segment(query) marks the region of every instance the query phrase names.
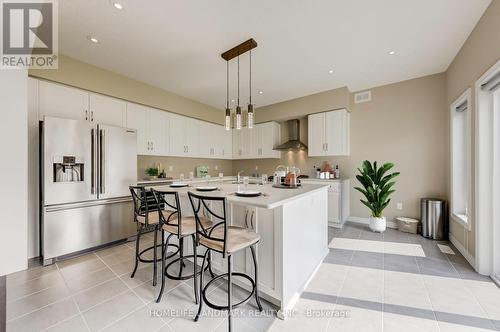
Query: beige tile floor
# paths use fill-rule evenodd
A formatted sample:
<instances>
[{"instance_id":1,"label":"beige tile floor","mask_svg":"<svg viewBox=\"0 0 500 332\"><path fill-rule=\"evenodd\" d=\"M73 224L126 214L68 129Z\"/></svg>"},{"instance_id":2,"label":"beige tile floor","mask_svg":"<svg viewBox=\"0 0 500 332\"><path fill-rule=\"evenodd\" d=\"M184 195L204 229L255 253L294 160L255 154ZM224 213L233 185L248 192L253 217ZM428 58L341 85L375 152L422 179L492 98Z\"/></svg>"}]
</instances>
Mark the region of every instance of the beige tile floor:
<instances>
[{"instance_id":1,"label":"beige tile floor","mask_svg":"<svg viewBox=\"0 0 500 332\"><path fill-rule=\"evenodd\" d=\"M330 253L300 299L290 318L283 322L275 317L275 307L264 301L265 312L257 316L253 300L238 311L234 324L236 331L435 331L500 331L500 289L488 278L478 275L452 245L446 242L440 242L444 247L439 248L436 242L391 230L381 234L373 234L364 226L350 223L341 230L329 229ZM197 323L192 320L197 309L193 297L192 281L185 282L169 280L161 304L153 302L160 288L151 285L152 269L151 264L141 264L135 278L130 278L134 257L134 243L127 243L91 253L46 267L37 267L7 276L7 331L72 331L227 331L227 319L225 314L205 308L203 315ZM221 283L210 292L209 299L222 305L226 298L226 285ZM147 234L141 246L145 247L152 244L152 236ZM237 287L234 298L244 298L245 292Z\"/></svg>"}]
</instances>

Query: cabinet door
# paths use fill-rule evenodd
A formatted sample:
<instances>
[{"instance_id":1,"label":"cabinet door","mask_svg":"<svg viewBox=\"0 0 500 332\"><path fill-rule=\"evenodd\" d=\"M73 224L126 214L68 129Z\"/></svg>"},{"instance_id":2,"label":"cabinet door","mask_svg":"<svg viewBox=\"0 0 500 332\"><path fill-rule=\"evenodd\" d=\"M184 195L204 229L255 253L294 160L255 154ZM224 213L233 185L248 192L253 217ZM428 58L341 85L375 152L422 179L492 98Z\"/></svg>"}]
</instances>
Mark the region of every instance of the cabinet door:
<instances>
[{"instance_id":1,"label":"cabinet door","mask_svg":"<svg viewBox=\"0 0 500 332\"><path fill-rule=\"evenodd\" d=\"M264 124L257 124L251 129L247 129L252 132L251 133L252 138L251 151L251 157L259 158L263 158L263 142Z\"/></svg>"},{"instance_id":2,"label":"cabinet door","mask_svg":"<svg viewBox=\"0 0 500 332\"><path fill-rule=\"evenodd\" d=\"M328 220L329 222L338 223L341 221L341 195L339 191L330 189L328 195Z\"/></svg>"},{"instance_id":3,"label":"cabinet door","mask_svg":"<svg viewBox=\"0 0 500 332\"><path fill-rule=\"evenodd\" d=\"M250 129L244 126L241 130L241 143L242 155L242 159L251 159L257 156L254 154L253 145L253 135L254 137L253 130L255 129Z\"/></svg>"},{"instance_id":4,"label":"cabinet door","mask_svg":"<svg viewBox=\"0 0 500 332\"><path fill-rule=\"evenodd\" d=\"M221 130L222 131L221 135L222 139L222 149L221 153L223 159L232 159L233 157L233 137L232 130L226 130L223 126Z\"/></svg>"},{"instance_id":5,"label":"cabinet door","mask_svg":"<svg viewBox=\"0 0 500 332\"><path fill-rule=\"evenodd\" d=\"M319 113L317 114L313 114L308 116L308 156L321 156L325 155L325 113Z\"/></svg>"},{"instance_id":6,"label":"cabinet door","mask_svg":"<svg viewBox=\"0 0 500 332\"><path fill-rule=\"evenodd\" d=\"M200 138L200 134L199 130L201 121L194 119L185 117L185 129L186 137L185 139L187 148L187 152L186 156L193 157L199 157L199 148L200 144L199 140Z\"/></svg>"},{"instance_id":7,"label":"cabinet door","mask_svg":"<svg viewBox=\"0 0 500 332\"><path fill-rule=\"evenodd\" d=\"M185 132L185 128L184 117L174 114L170 114L170 129L169 133L170 141L170 149L169 154L172 156L185 156L187 153L186 142L185 137L186 133Z\"/></svg>"},{"instance_id":8,"label":"cabinet door","mask_svg":"<svg viewBox=\"0 0 500 332\"><path fill-rule=\"evenodd\" d=\"M232 135L233 147L232 145L233 153L233 159L242 159L242 148L241 146L242 134L241 130L232 129Z\"/></svg>"},{"instance_id":9,"label":"cabinet door","mask_svg":"<svg viewBox=\"0 0 500 332\"><path fill-rule=\"evenodd\" d=\"M125 127L126 123L126 102L118 99L96 94L91 93L89 98L90 104L90 121L101 124L120 127Z\"/></svg>"},{"instance_id":10,"label":"cabinet door","mask_svg":"<svg viewBox=\"0 0 500 332\"><path fill-rule=\"evenodd\" d=\"M326 141L325 139L326 147L326 151L327 155L340 155L345 154L343 150L345 133L344 127L345 125L343 120L344 118L344 111L333 111L326 113Z\"/></svg>"},{"instance_id":11,"label":"cabinet door","mask_svg":"<svg viewBox=\"0 0 500 332\"><path fill-rule=\"evenodd\" d=\"M168 141L166 138L167 134L168 118L168 113L160 110L152 109L148 109L148 131L149 135L150 147L152 154L157 155L168 155Z\"/></svg>"},{"instance_id":12,"label":"cabinet door","mask_svg":"<svg viewBox=\"0 0 500 332\"><path fill-rule=\"evenodd\" d=\"M237 205L233 205L232 212L231 225L240 227L245 228L250 228L250 219L253 214L255 219L255 208L251 208L243 206ZM249 262L247 262L247 250L240 250L233 255L233 262L234 266L233 271L247 271L247 266Z\"/></svg>"},{"instance_id":13,"label":"cabinet door","mask_svg":"<svg viewBox=\"0 0 500 332\"><path fill-rule=\"evenodd\" d=\"M127 103L127 115L126 128L137 129L137 151L139 155L147 155L151 153L150 148L150 144L148 134L148 125L147 127L148 119L147 108L143 106L131 103Z\"/></svg>"},{"instance_id":14,"label":"cabinet door","mask_svg":"<svg viewBox=\"0 0 500 332\"><path fill-rule=\"evenodd\" d=\"M214 132L214 128L212 124L207 122L201 121L199 123L199 157L204 158L214 158L214 143L218 134Z\"/></svg>"},{"instance_id":15,"label":"cabinet door","mask_svg":"<svg viewBox=\"0 0 500 332\"><path fill-rule=\"evenodd\" d=\"M265 158L281 158L281 152L274 150L275 146L279 145L280 137L281 133L280 132L280 127L278 123L272 122L261 124L262 128L261 139L262 140L260 157Z\"/></svg>"},{"instance_id":16,"label":"cabinet door","mask_svg":"<svg viewBox=\"0 0 500 332\"><path fill-rule=\"evenodd\" d=\"M43 120L43 116L48 116L79 120L90 120L90 114L88 106L88 92L70 87L39 80L39 109L40 119Z\"/></svg>"}]
</instances>

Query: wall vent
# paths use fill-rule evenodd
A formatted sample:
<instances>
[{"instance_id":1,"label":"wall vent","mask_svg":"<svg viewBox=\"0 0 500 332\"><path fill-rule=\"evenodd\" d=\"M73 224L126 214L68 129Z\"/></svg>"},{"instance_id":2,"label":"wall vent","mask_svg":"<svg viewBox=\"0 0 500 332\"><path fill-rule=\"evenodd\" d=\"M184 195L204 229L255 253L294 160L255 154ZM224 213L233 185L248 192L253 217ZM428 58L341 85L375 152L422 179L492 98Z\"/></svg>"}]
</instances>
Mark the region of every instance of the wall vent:
<instances>
[{"instance_id":1,"label":"wall vent","mask_svg":"<svg viewBox=\"0 0 500 332\"><path fill-rule=\"evenodd\" d=\"M354 96L354 102L355 104L367 102L371 101L371 91L365 91L357 93Z\"/></svg>"}]
</instances>

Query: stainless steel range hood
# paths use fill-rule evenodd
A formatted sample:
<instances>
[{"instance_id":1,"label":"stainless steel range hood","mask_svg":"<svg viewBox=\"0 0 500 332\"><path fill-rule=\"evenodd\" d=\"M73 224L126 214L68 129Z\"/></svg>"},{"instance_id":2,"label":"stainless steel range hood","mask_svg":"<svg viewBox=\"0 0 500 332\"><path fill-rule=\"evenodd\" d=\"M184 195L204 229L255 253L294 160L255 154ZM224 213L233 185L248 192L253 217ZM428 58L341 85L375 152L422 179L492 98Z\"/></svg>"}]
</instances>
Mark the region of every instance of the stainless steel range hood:
<instances>
[{"instance_id":1,"label":"stainless steel range hood","mask_svg":"<svg viewBox=\"0 0 500 332\"><path fill-rule=\"evenodd\" d=\"M300 141L300 123L298 119L295 119L287 121L288 131L288 140L284 143L276 147L274 150L290 150L294 151L301 150L306 150L307 146Z\"/></svg>"}]
</instances>

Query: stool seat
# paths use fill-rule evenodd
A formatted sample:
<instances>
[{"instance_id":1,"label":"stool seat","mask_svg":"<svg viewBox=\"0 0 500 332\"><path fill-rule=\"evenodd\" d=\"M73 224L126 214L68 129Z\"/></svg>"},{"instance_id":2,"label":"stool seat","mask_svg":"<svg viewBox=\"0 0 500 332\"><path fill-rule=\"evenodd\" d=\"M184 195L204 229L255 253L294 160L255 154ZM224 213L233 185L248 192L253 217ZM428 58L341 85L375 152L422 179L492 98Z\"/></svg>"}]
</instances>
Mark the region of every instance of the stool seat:
<instances>
[{"instance_id":1,"label":"stool seat","mask_svg":"<svg viewBox=\"0 0 500 332\"><path fill-rule=\"evenodd\" d=\"M227 226L226 243L226 253L231 254L248 247L260 241L260 235L246 228L239 227L235 226ZM223 251L224 243L223 241L224 237L224 227L217 227L211 232L210 237L216 238L222 240L220 241L213 240L205 237L200 237L200 243L205 246L211 249L221 252Z\"/></svg>"},{"instance_id":2,"label":"stool seat","mask_svg":"<svg viewBox=\"0 0 500 332\"><path fill-rule=\"evenodd\" d=\"M196 220L194 216L190 217L182 217L181 226L182 224L180 236L185 236L192 235L196 233ZM169 220L169 224L163 224L162 229L172 234L179 234L178 225L178 219ZM213 226L213 222L207 218L200 217L200 220L204 228L209 228Z\"/></svg>"}]
</instances>

